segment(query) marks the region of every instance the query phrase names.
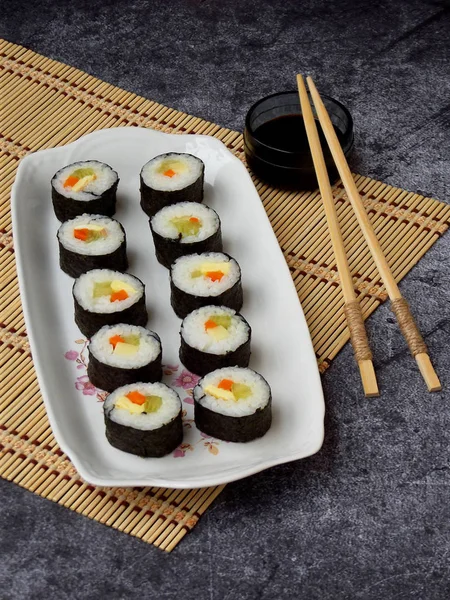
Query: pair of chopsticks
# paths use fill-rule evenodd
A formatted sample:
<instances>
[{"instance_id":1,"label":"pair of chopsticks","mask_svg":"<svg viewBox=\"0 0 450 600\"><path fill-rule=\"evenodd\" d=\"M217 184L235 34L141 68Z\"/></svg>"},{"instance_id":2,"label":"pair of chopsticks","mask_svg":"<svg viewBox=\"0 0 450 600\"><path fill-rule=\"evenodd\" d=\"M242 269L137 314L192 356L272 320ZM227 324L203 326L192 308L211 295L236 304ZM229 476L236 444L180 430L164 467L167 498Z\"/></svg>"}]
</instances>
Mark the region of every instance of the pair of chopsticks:
<instances>
[{"instance_id":1,"label":"pair of chopsticks","mask_svg":"<svg viewBox=\"0 0 450 600\"><path fill-rule=\"evenodd\" d=\"M411 313L407 302L402 296L366 212L344 154L327 111L311 77L307 77L307 82L316 113L342 182L363 234L391 301L391 309L395 315L406 341L430 392L441 390L441 385L430 359L425 343ZM370 349L360 305L356 296L342 237L329 179L315 121L307 91L302 77L299 73L297 80L301 109L328 225L344 298L346 318L355 355L359 368L365 396L378 396L379 392Z\"/></svg>"}]
</instances>

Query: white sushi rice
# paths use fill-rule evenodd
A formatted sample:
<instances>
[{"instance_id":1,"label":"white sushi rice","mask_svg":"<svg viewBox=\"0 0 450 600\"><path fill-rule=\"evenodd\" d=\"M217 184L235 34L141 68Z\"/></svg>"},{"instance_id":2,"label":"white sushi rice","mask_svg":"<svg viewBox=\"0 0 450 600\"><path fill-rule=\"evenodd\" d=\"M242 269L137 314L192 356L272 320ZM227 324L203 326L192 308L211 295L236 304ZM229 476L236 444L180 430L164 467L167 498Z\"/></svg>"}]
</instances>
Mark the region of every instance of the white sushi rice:
<instances>
[{"instance_id":1,"label":"white sushi rice","mask_svg":"<svg viewBox=\"0 0 450 600\"><path fill-rule=\"evenodd\" d=\"M198 309L190 313L183 321L181 327L181 336L188 345L201 351L216 355L222 355L234 351L248 340L250 333L250 327L244 319L232 309L224 306L207 306ZM226 339L216 341L205 329L205 322L217 315L225 315L231 317L230 326L227 328L229 335Z\"/></svg>"},{"instance_id":2,"label":"white sushi rice","mask_svg":"<svg viewBox=\"0 0 450 600\"><path fill-rule=\"evenodd\" d=\"M195 254L179 257L173 264L171 270L171 278L176 287L187 293L203 297L216 297L232 287L240 279L241 273L239 265L234 259L223 253L212 253ZM223 276L220 281L213 281L206 277L202 276L193 278L191 273L200 268L200 266L209 262L211 263L230 262L230 268L229 273Z\"/></svg>"},{"instance_id":3,"label":"white sushi rice","mask_svg":"<svg viewBox=\"0 0 450 600\"><path fill-rule=\"evenodd\" d=\"M238 417L246 416L254 414L256 410L264 408L269 402L271 392L268 384L261 375L250 369L237 367L228 367L213 371L204 377L194 389L194 399L203 406L217 413L229 416ZM247 398L236 401L232 400L223 400L210 395L205 394L204 388L211 385L217 387L222 379L229 379L236 383L241 383L250 387L253 393Z\"/></svg>"},{"instance_id":4,"label":"white sushi rice","mask_svg":"<svg viewBox=\"0 0 450 600\"><path fill-rule=\"evenodd\" d=\"M74 297L83 309L96 313L112 313L124 310L134 304L144 294L144 286L140 280L133 276L126 273L105 269L94 269L83 274L76 279L73 289ZM111 302L109 296L101 296L97 298L93 298L94 283L117 280L122 281L133 287L135 291L129 295L128 299Z\"/></svg>"},{"instance_id":5,"label":"white sushi rice","mask_svg":"<svg viewBox=\"0 0 450 600\"><path fill-rule=\"evenodd\" d=\"M168 153L157 156L145 164L141 171L141 176L145 184L152 189L162 191L174 191L182 189L194 183L202 174L204 167L203 162L198 158L192 155L185 153ZM182 162L186 169L171 177L165 176L161 170L163 163L170 160L174 160Z\"/></svg>"},{"instance_id":6,"label":"white sushi rice","mask_svg":"<svg viewBox=\"0 0 450 600\"><path fill-rule=\"evenodd\" d=\"M88 347L90 351L96 359L105 364L115 367L127 369L140 368L152 362L157 358L161 351L161 342L157 334L143 327L124 324L119 324L112 326L104 326L92 337ZM137 350L133 355L119 355L114 353L114 349L109 339L115 335L126 336L132 335L139 336L139 346L136 346Z\"/></svg>"},{"instance_id":7,"label":"white sushi rice","mask_svg":"<svg viewBox=\"0 0 450 600\"><path fill-rule=\"evenodd\" d=\"M83 255L93 256L110 254L116 250L123 242L125 238L125 234L120 225L117 221L106 216L84 214L61 224L58 230L58 239L67 250ZM89 224L103 227L106 231L106 236L88 243L74 237L74 229L86 228Z\"/></svg>"},{"instance_id":8,"label":"white sushi rice","mask_svg":"<svg viewBox=\"0 0 450 600\"><path fill-rule=\"evenodd\" d=\"M204 240L208 238L216 232L220 225L220 220L216 212L210 208L197 202L182 202L162 208L159 212L155 214L151 220L152 229L158 234L166 238L175 239L179 239L179 232L175 225L171 222L173 218L184 217L194 217L198 218L201 224L197 235L186 236L180 239L180 243L190 243Z\"/></svg>"},{"instance_id":9,"label":"white sushi rice","mask_svg":"<svg viewBox=\"0 0 450 600\"><path fill-rule=\"evenodd\" d=\"M118 179L118 174L107 164L95 160L91 161L84 161L73 163L63 168L56 173L52 180L52 185L59 194L68 198L80 201L88 201L96 199L112 187ZM88 183L84 190L76 192L64 187L64 182L73 172L80 168L90 168L95 171L96 179Z\"/></svg>"},{"instance_id":10,"label":"white sushi rice","mask_svg":"<svg viewBox=\"0 0 450 600\"><path fill-rule=\"evenodd\" d=\"M178 415L181 410L181 402L179 396L173 389L162 383L134 383L117 389L107 397L104 403L104 409L109 418L118 424L142 430L154 430L159 428L170 422ZM162 401L162 405L157 411L150 413L131 413L125 409L115 408L115 403L121 397L133 391L137 391L146 396L152 395L161 397Z\"/></svg>"}]
</instances>

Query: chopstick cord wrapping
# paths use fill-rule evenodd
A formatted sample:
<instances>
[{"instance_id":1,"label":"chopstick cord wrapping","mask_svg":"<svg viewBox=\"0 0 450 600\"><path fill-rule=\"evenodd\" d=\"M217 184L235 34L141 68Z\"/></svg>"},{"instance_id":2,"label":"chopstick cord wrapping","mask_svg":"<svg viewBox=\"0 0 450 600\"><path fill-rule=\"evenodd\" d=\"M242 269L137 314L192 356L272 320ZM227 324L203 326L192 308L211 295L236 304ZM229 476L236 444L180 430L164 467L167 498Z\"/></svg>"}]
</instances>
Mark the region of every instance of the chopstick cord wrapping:
<instances>
[{"instance_id":1,"label":"chopstick cord wrapping","mask_svg":"<svg viewBox=\"0 0 450 600\"><path fill-rule=\"evenodd\" d=\"M422 337L411 312L407 301L403 297L391 301L391 310L395 315L399 324L400 329L406 340L412 356L414 357L418 354L424 353L428 353L427 347Z\"/></svg>"},{"instance_id":2,"label":"chopstick cord wrapping","mask_svg":"<svg viewBox=\"0 0 450 600\"><path fill-rule=\"evenodd\" d=\"M354 351L355 358L358 362L364 360L372 360L372 353L370 349L368 339L365 328L364 321L360 305L358 301L353 301L345 304L344 309L347 322L350 334L352 346Z\"/></svg>"}]
</instances>

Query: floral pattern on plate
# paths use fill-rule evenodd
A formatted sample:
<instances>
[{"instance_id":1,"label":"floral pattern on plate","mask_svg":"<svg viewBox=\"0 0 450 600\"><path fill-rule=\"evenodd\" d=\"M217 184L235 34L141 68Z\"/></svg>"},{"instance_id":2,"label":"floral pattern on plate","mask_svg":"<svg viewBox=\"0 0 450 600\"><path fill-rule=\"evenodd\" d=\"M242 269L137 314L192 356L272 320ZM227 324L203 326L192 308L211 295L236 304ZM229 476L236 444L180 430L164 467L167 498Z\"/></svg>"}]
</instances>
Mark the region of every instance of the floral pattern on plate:
<instances>
[{"instance_id":1,"label":"floral pattern on plate","mask_svg":"<svg viewBox=\"0 0 450 600\"><path fill-rule=\"evenodd\" d=\"M200 448L215 456L219 455L219 447L222 442L197 430L194 423L193 407L194 403L193 396L193 390L200 377L184 369L178 374L181 365L163 364L164 383L176 389L185 407L182 411L183 423L186 434L188 430L192 433L199 434L188 442L184 442L171 454L175 458L183 458L188 453ZM76 389L86 396L95 396L100 403L106 399L108 393L95 387L89 380L87 373L87 367L88 359L87 354L88 339L78 339L74 342L79 346L79 350L71 349L64 353L64 357L75 364L77 370L82 373L77 376L74 384Z\"/></svg>"}]
</instances>

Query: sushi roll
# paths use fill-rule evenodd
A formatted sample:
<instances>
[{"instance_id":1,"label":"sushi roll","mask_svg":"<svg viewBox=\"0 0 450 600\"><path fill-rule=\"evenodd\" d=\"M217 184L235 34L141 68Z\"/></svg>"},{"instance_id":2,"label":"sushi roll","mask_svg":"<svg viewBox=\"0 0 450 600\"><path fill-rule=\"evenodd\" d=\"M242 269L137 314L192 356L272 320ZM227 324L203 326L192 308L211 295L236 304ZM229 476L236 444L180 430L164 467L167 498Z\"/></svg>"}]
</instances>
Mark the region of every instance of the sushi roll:
<instances>
[{"instance_id":1,"label":"sushi roll","mask_svg":"<svg viewBox=\"0 0 450 600\"><path fill-rule=\"evenodd\" d=\"M223 253L203 253L183 256L179 258L172 264L170 272L171 296L171 304L178 317L184 318L192 311L207 305L226 306L237 311L241 309L243 301L240 267L234 259Z\"/></svg>"},{"instance_id":2,"label":"sushi roll","mask_svg":"<svg viewBox=\"0 0 450 600\"><path fill-rule=\"evenodd\" d=\"M125 271L128 267L125 232L121 224L115 220L105 216L85 214L65 222L58 229L57 235L59 246L60 266L62 270L70 276L75 278L86 272L95 268L104 268Z\"/></svg>"},{"instance_id":3,"label":"sushi roll","mask_svg":"<svg viewBox=\"0 0 450 600\"><path fill-rule=\"evenodd\" d=\"M203 198L204 172L204 163L198 158L188 153L168 153L157 156L145 164L141 170L140 177L141 207L148 216L153 217L162 207L184 201L202 202Z\"/></svg>"},{"instance_id":4,"label":"sushi roll","mask_svg":"<svg viewBox=\"0 0 450 600\"><path fill-rule=\"evenodd\" d=\"M212 209L196 202L182 202L162 208L150 220L150 226L154 242L157 260L168 269L178 257L188 254L207 252L222 252L222 241L220 220L216 212Z\"/></svg>"},{"instance_id":5,"label":"sushi roll","mask_svg":"<svg viewBox=\"0 0 450 600\"><path fill-rule=\"evenodd\" d=\"M250 359L251 328L245 319L234 310L224 306L206 306L192 312L183 320L180 333L181 343L179 356L181 361L188 370L199 375L203 376L212 371L220 368L234 366L247 367Z\"/></svg>"},{"instance_id":6,"label":"sushi roll","mask_svg":"<svg viewBox=\"0 0 450 600\"><path fill-rule=\"evenodd\" d=\"M115 213L116 199L116 192L119 180L118 174L107 164L94 160L73 163L59 170L53 177L51 181L52 191L52 201L56 217L63 222L86 213L111 216Z\"/></svg>"},{"instance_id":7,"label":"sushi roll","mask_svg":"<svg viewBox=\"0 0 450 600\"><path fill-rule=\"evenodd\" d=\"M194 390L194 402L195 422L198 429L207 435L231 442L247 442L263 436L270 429L272 418L271 407L272 401L270 388L266 380L259 374L249 368L227 367L210 373L200 380Z\"/></svg>"},{"instance_id":8,"label":"sushi roll","mask_svg":"<svg viewBox=\"0 0 450 600\"><path fill-rule=\"evenodd\" d=\"M176 449L182 441L183 433L181 402L179 396L173 389L162 383L135 383L119 388L107 397L104 403L104 413L106 436L110 444L120 450L143 457L162 457Z\"/></svg>"},{"instance_id":9,"label":"sushi roll","mask_svg":"<svg viewBox=\"0 0 450 600\"><path fill-rule=\"evenodd\" d=\"M162 377L162 367L161 363L162 353L161 341L157 334L143 327L124 324L110 326L104 326L93 335L88 346L89 360L87 373L92 384L101 389L111 392L119 387L136 382L153 382L160 381Z\"/></svg>"},{"instance_id":10,"label":"sushi roll","mask_svg":"<svg viewBox=\"0 0 450 600\"><path fill-rule=\"evenodd\" d=\"M114 325L123 323L141 326L145 326L148 319L145 304L145 295L144 284L137 278L132 275L105 269L94 269L83 274L75 280L73 291L75 314L75 321L80 330L86 337L91 338L103 325Z\"/></svg>"}]
</instances>

